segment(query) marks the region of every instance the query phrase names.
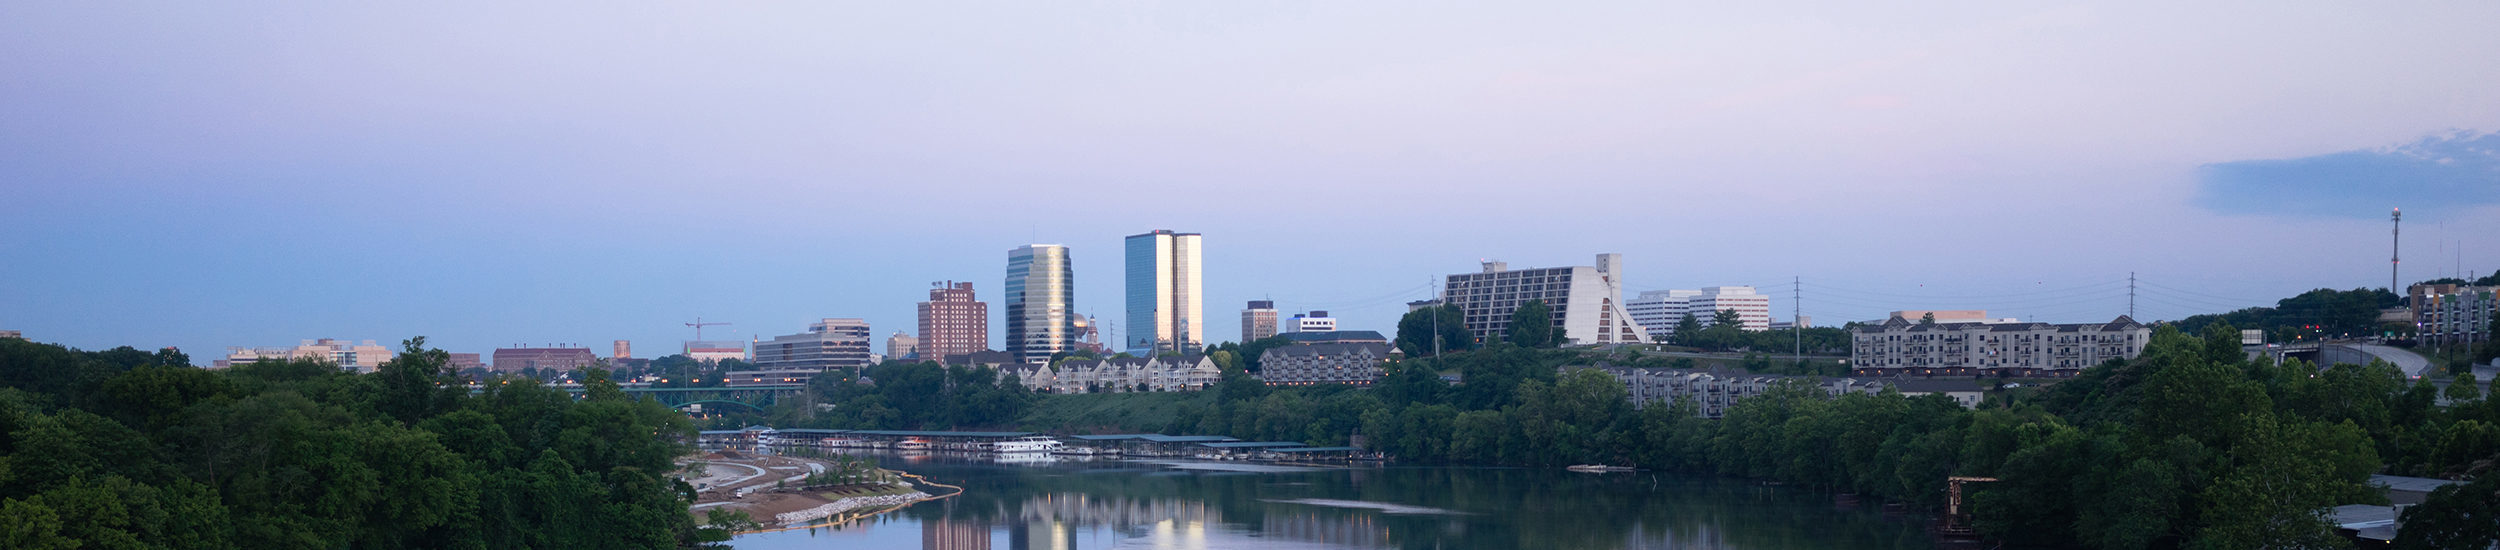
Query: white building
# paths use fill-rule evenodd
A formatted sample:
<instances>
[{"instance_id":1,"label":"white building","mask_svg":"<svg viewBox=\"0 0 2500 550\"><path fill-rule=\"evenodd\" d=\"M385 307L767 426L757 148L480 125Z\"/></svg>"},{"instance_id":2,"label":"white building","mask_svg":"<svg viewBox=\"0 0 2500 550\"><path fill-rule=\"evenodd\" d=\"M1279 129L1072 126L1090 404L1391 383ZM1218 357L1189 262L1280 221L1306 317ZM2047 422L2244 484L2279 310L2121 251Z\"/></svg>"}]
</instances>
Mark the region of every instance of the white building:
<instances>
[{"instance_id":1,"label":"white building","mask_svg":"<svg viewBox=\"0 0 2500 550\"><path fill-rule=\"evenodd\" d=\"M1595 266L1581 266L1509 270L1504 262L1484 261L1482 272L1447 276L1442 296L1445 303L1462 309L1467 327L1481 343L1504 338L1512 313L1522 304L1541 299L1550 309L1557 327L1573 344L1634 343L1647 341L1647 332L1633 320L1622 299L1622 256L1610 253L1597 255Z\"/></svg>"},{"instance_id":2,"label":"white building","mask_svg":"<svg viewBox=\"0 0 2500 550\"><path fill-rule=\"evenodd\" d=\"M1307 314L1296 314L1283 324L1287 333L1319 332L1332 332L1338 330L1338 322L1336 318L1332 317L1325 311L1313 311Z\"/></svg>"},{"instance_id":3,"label":"white building","mask_svg":"<svg viewBox=\"0 0 2500 550\"><path fill-rule=\"evenodd\" d=\"M749 360L747 342L729 341L706 341L696 340L685 342L683 353L691 359L708 364L731 359L744 361Z\"/></svg>"},{"instance_id":4,"label":"white building","mask_svg":"<svg viewBox=\"0 0 2500 550\"><path fill-rule=\"evenodd\" d=\"M1653 339L1672 337L1679 322L1689 311L1689 299L1701 292L1697 290L1660 290L1643 292L1627 303L1627 308L1636 323L1642 326Z\"/></svg>"},{"instance_id":5,"label":"white building","mask_svg":"<svg viewBox=\"0 0 2500 550\"><path fill-rule=\"evenodd\" d=\"M215 369L264 361L282 361L298 359L311 359L329 362L345 370L360 373L370 373L378 370L379 365L394 358L396 353L372 340L366 340L356 343L324 338L313 340L304 340L296 347L229 347L227 356L212 363Z\"/></svg>"},{"instance_id":6,"label":"white building","mask_svg":"<svg viewBox=\"0 0 2500 550\"><path fill-rule=\"evenodd\" d=\"M872 331L864 318L827 318L811 324L805 333L782 336L755 344L755 363L760 370L800 370L821 371L836 368L859 368L870 364Z\"/></svg>"},{"instance_id":7,"label":"white building","mask_svg":"<svg viewBox=\"0 0 2500 550\"><path fill-rule=\"evenodd\" d=\"M1733 309L1738 314L1743 330L1752 331L1769 330L1770 313L1768 296L1756 293L1754 288L1749 286L1703 287L1688 299L1688 311L1705 327L1715 324L1716 312Z\"/></svg>"},{"instance_id":8,"label":"white building","mask_svg":"<svg viewBox=\"0 0 2500 550\"><path fill-rule=\"evenodd\" d=\"M1178 233L1168 230L1156 230L1149 233L1129 236L1126 240L1126 312L1128 333L1124 349L1139 355L1153 355L1165 352L1196 350L1204 346L1203 330L1204 322L1202 297L1201 236L1195 233Z\"/></svg>"},{"instance_id":9,"label":"white building","mask_svg":"<svg viewBox=\"0 0 2500 550\"><path fill-rule=\"evenodd\" d=\"M2487 338L2492 319L2500 314L2500 299L2494 299L2500 287L2488 286L2466 286L2449 284L2433 285L2416 284L2409 288L2410 302L2418 337L2423 344L2435 348L2475 346Z\"/></svg>"}]
</instances>

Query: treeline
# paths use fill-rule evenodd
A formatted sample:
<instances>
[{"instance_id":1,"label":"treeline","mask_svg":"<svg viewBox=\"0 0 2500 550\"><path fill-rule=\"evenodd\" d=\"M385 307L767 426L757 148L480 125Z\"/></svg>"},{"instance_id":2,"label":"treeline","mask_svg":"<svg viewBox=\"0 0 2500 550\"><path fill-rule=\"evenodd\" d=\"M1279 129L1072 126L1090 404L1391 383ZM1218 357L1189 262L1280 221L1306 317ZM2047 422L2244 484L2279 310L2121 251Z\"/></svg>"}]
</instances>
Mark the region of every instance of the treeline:
<instances>
[{"instance_id":1,"label":"treeline","mask_svg":"<svg viewBox=\"0 0 2500 550\"><path fill-rule=\"evenodd\" d=\"M863 369L866 379L835 370L811 379L806 399L780 401L768 414L768 421L776 427L909 430L918 429L936 430L1011 427L1038 399L1017 376L986 367L944 366L934 362L906 362L892 361ZM744 422L746 417L732 417L724 422Z\"/></svg>"},{"instance_id":2,"label":"treeline","mask_svg":"<svg viewBox=\"0 0 2500 550\"><path fill-rule=\"evenodd\" d=\"M2228 324L2236 327L2265 330L2271 342L2330 337L2375 335L2383 328L2377 319L2381 310L2402 305L2402 298L2389 290L2361 288L2345 291L2320 288L2278 301L2275 307L2252 307L2226 313L2194 315L2175 322L2180 329L2192 334L2200 334L2206 327L2218 324Z\"/></svg>"},{"instance_id":3,"label":"treeline","mask_svg":"<svg viewBox=\"0 0 2500 550\"><path fill-rule=\"evenodd\" d=\"M2438 390L2385 365L2327 367L2246 360L2233 328L2218 323L2196 338L2164 326L2141 358L2099 366L2026 398L1994 398L1983 410L1966 410L1941 396L1857 395L1829 398L1809 384L1790 384L1736 403L1721 420L1699 419L1687 401L1633 409L1621 384L1601 371L1579 370L1558 377L1552 367L1571 358L1537 350L1506 348L1394 364L1376 392L1386 406L1363 414L1361 425L1374 446L1407 460L1534 466L1609 463L1763 478L1938 507L1948 475L1995 477L2004 481L1970 486L1978 528L2016 546L2125 548L2333 546L2339 542L2322 512L2334 505L2383 501L2364 481L2373 472L2481 479L2435 498L2407 515L2406 545L2425 548L2487 543L2496 532L2488 511L2500 508L2496 477L2485 472L2500 455L2500 405L2483 398L2470 382L2451 386L2450 407L2437 407ZM1446 385L1435 372L1449 367L1464 371L1466 384Z\"/></svg>"},{"instance_id":4,"label":"treeline","mask_svg":"<svg viewBox=\"0 0 2500 550\"><path fill-rule=\"evenodd\" d=\"M1733 309L1714 312L1711 325L1703 326L1695 316L1688 314L1680 319L1673 333L1652 336L1667 343L1710 351L1756 351L1785 353L1795 351L1819 355L1848 355L1852 341L1845 327L1811 327L1800 330L1795 328L1751 331L1742 329L1740 316Z\"/></svg>"},{"instance_id":5,"label":"treeline","mask_svg":"<svg viewBox=\"0 0 2500 550\"><path fill-rule=\"evenodd\" d=\"M0 547L23 549L118 548L661 548L695 546L726 540L728 533L696 526L686 510L693 490L667 476L693 434L684 416L656 403L631 399L593 370L584 400L527 380L495 381L477 396L453 377L444 351L423 348L421 337L375 374L354 375L320 362L264 362L215 371L194 368L179 352L144 353L128 348L89 353L14 339L0 339Z\"/></svg>"}]
</instances>

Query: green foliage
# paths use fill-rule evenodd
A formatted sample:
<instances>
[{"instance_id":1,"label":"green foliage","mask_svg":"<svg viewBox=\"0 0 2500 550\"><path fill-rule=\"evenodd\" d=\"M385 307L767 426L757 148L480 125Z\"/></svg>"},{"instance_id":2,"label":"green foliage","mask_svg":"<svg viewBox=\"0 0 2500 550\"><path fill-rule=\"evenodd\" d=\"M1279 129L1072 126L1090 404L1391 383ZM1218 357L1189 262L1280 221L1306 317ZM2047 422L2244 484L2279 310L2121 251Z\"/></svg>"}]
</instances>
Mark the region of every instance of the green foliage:
<instances>
[{"instance_id":1,"label":"green foliage","mask_svg":"<svg viewBox=\"0 0 2500 550\"><path fill-rule=\"evenodd\" d=\"M49 371L0 381L0 544L12 548L302 548L669 547L690 541L695 532L682 491L652 473L669 471L692 433L683 416L657 403L625 400L577 402L562 392L531 383L493 384L474 398L448 378L446 355L411 338L404 353L372 375L352 375L320 362L267 362L220 371L193 369L180 354L89 353L18 341L0 341L0 373L38 367Z\"/></svg>"},{"instance_id":2,"label":"green foliage","mask_svg":"<svg viewBox=\"0 0 2500 550\"><path fill-rule=\"evenodd\" d=\"M2404 527L2397 534L2394 547L2407 550L2418 549L2487 548L2500 543L2500 528L2495 528L2494 522L2500 517L2500 475L2487 473L2469 483L2447 486L2434 491L2424 502L2405 511L2401 517Z\"/></svg>"},{"instance_id":3,"label":"green foliage","mask_svg":"<svg viewBox=\"0 0 2500 550\"><path fill-rule=\"evenodd\" d=\"M1008 427L1014 425L1038 399L1015 375L1002 375L996 368L969 366L942 366L934 362L889 362L866 369L866 376L876 383L864 384L856 377L833 373L812 379L808 391L815 402L833 405L827 412L799 408L774 417L774 424L784 427L834 427L854 429L938 429Z\"/></svg>"},{"instance_id":4,"label":"green foliage","mask_svg":"<svg viewBox=\"0 0 2500 550\"><path fill-rule=\"evenodd\" d=\"M1554 347L1562 343L1561 337L1553 323L1551 308L1540 300L1529 300L1515 309L1506 328L1505 337L1508 342L1517 346L1531 348L1543 348Z\"/></svg>"},{"instance_id":5,"label":"green foliage","mask_svg":"<svg viewBox=\"0 0 2500 550\"><path fill-rule=\"evenodd\" d=\"M2372 334L2378 329L2377 316L2382 309L2400 305L2402 298L2386 289L2357 289L2342 291L2321 288L2278 301L2275 307L2247 308L2227 313L2190 316L2177 322L2176 326L2189 333L2200 333L2208 325L2226 323L2239 327L2266 330L2271 341Z\"/></svg>"},{"instance_id":6,"label":"green foliage","mask_svg":"<svg viewBox=\"0 0 2500 550\"><path fill-rule=\"evenodd\" d=\"M1423 308L1411 311L1401 318L1397 326L1396 346L1408 357L1425 357L1433 355L1436 348L1445 353L1464 351L1476 347L1473 335L1465 326L1463 308L1452 305Z\"/></svg>"}]
</instances>

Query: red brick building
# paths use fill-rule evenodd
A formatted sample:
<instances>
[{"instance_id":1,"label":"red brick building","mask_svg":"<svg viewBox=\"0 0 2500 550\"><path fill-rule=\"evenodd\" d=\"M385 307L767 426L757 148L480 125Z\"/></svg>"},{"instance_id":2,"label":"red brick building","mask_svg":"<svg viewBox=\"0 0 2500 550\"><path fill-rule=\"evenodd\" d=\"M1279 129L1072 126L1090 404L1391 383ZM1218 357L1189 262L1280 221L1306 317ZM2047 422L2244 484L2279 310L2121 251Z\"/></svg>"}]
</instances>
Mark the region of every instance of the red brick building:
<instances>
[{"instance_id":1,"label":"red brick building","mask_svg":"<svg viewBox=\"0 0 2500 550\"><path fill-rule=\"evenodd\" d=\"M987 304L976 299L972 283L950 281L930 290L929 301L918 303L919 338L917 350L918 357L935 359L952 355L973 353L987 350Z\"/></svg>"}]
</instances>

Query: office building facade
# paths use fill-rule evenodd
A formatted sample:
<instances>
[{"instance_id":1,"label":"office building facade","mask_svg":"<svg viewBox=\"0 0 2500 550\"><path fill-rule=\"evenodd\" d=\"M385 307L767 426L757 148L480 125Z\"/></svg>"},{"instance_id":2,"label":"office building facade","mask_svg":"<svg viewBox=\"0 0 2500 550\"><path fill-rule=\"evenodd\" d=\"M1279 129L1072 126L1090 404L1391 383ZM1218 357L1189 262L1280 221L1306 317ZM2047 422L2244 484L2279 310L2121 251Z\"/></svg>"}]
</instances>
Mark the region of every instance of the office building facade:
<instances>
[{"instance_id":1,"label":"office building facade","mask_svg":"<svg viewBox=\"0 0 2500 550\"><path fill-rule=\"evenodd\" d=\"M1203 333L1201 235L1193 233L1178 233L1168 230L1157 230L1127 237L1125 245L1127 335L1125 349L1141 356L1167 352L1197 350L1204 346Z\"/></svg>"},{"instance_id":2,"label":"office building facade","mask_svg":"<svg viewBox=\"0 0 2500 550\"><path fill-rule=\"evenodd\" d=\"M682 352L690 358L702 363L713 364L723 360L749 361L747 342L735 341L696 341L686 341Z\"/></svg>"},{"instance_id":3,"label":"office building facade","mask_svg":"<svg viewBox=\"0 0 2500 550\"><path fill-rule=\"evenodd\" d=\"M396 353L372 340L353 342L325 338L301 341L297 347L229 347L226 358L211 362L212 366L220 368L263 361L282 361L304 359L325 361L347 371L362 373L376 372L381 364L394 358Z\"/></svg>"},{"instance_id":4,"label":"office building facade","mask_svg":"<svg viewBox=\"0 0 2500 550\"><path fill-rule=\"evenodd\" d=\"M1682 318L1691 312L1689 305L1690 297L1699 294L1699 290L1659 290L1643 292L1627 302L1627 309L1637 324L1641 325L1653 340L1671 338Z\"/></svg>"},{"instance_id":5,"label":"office building facade","mask_svg":"<svg viewBox=\"0 0 2500 550\"><path fill-rule=\"evenodd\" d=\"M867 366L872 356L871 346L872 332L865 319L849 318L827 318L811 324L805 333L781 336L755 343L755 365L762 370L795 370L820 371L838 368L857 368Z\"/></svg>"},{"instance_id":6,"label":"office building facade","mask_svg":"<svg viewBox=\"0 0 2500 550\"><path fill-rule=\"evenodd\" d=\"M2121 315L2111 322L2078 324L1966 322L1924 324L1894 316L1882 324L1862 325L1852 331L1851 369L1858 375L1966 376L1999 375L2030 377L2066 377L2110 359L2133 359L2149 342L2151 328Z\"/></svg>"},{"instance_id":7,"label":"office building facade","mask_svg":"<svg viewBox=\"0 0 2500 550\"><path fill-rule=\"evenodd\" d=\"M922 347L921 340L901 331L897 331L887 338L885 359L900 360L921 358L920 351Z\"/></svg>"},{"instance_id":8,"label":"office building facade","mask_svg":"<svg viewBox=\"0 0 2500 550\"><path fill-rule=\"evenodd\" d=\"M972 283L947 281L930 290L928 300L918 304L918 348L920 357L934 359L956 354L970 353L989 349L988 334L988 304L978 301ZM893 350L889 349L888 355L898 357Z\"/></svg>"},{"instance_id":9,"label":"office building facade","mask_svg":"<svg viewBox=\"0 0 2500 550\"><path fill-rule=\"evenodd\" d=\"M492 351L492 368L498 371L515 372L527 369L536 369L544 371L569 371L598 365L599 360L589 348L570 347L514 348L500 348Z\"/></svg>"},{"instance_id":10,"label":"office building facade","mask_svg":"<svg viewBox=\"0 0 2500 550\"><path fill-rule=\"evenodd\" d=\"M1072 349L1076 342L1073 272L1070 252L1066 246L1050 244L1033 244L1010 250L1004 287L1006 350L1026 363L1047 363L1053 354Z\"/></svg>"},{"instance_id":11,"label":"office building facade","mask_svg":"<svg viewBox=\"0 0 2500 550\"><path fill-rule=\"evenodd\" d=\"M1248 302L1247 307L1243 310L1241 323L1242 333L1241 343L1247 343L1278 335L1279 325L1278 313L1272 301L1257 300Z\"/></svg>"},{"instance_id":12,"label":"office building facade","mask_svg":"<svg viewBox=\"0 0 2500 550\"><path fill-rule=\"evenodd\" d=\"M1634 321L1621 299L1622 263L1621 254L1599 254L1595 266L1582 266L1512 270L1503 262L1487 261L1480 272L1446 276L1442 302L1462 309L1467 327L1480 343L1500 340L1506 333L1511 315L1519 306L1532 300L1542 300L1552 313L1555 325L1574 344L1634 343L1647 341L1646 330Z\"/></svg>"},{"instance_id":13,"label":"office building facade","mask_svg":"<svg viewBox=\"0 0 2500 550\"><path fill-rule=\"evenodd\" d=\"M1703 288L1687 299L1688 311L1705 327L1715 325L1716 314L1722 310L1735 310L1744 331L1763 331L1769 329L1770 320L1769 297L1758 293L1751 286L1719 286Z\"/></svg>"}]
</instances>

